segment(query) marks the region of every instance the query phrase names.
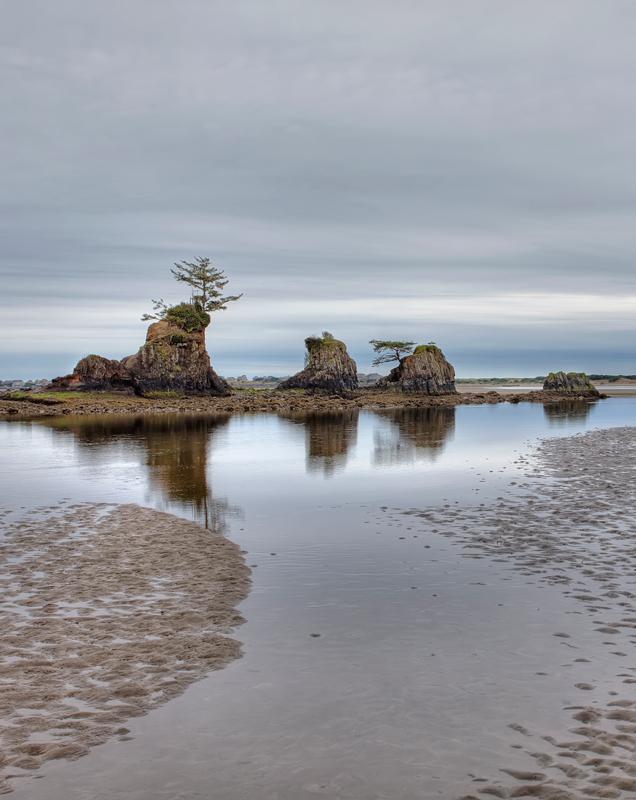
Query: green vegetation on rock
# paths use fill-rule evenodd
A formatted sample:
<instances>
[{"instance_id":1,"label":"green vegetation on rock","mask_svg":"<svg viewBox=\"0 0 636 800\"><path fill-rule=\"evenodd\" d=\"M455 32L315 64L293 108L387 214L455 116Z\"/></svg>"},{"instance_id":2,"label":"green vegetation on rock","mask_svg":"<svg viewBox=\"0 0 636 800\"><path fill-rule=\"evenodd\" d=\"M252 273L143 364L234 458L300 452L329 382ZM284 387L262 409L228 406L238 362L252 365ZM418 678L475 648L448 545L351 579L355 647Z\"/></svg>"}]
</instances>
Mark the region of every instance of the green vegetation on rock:
<instances>
[{"instance_id":1,"label":"green vegetation on rock","mask_svg":"<svg viewBox=\"0 0 636 800\"><path fill-rule=\"evenodd\" d=\"M175 306L169 307L165 315L165 318L185 331L190 333L203 331L210 323L210 315L198 306L188 303L182 303ZM188 341L184 336L181 343ZM179 336L177 334L172 336Z\"/></svg>"},{"instance_id":2,"label":"green vegetation on rock","mask_svg":"<svg viewBox=\"0 0 636 800\"><path fill-rule=\"evenodd\" d=\"M176 263L171 271L176 280L188 284L192 291L190 301L181 303L175 306L169 306L162 300L152 300L154 314L143 314L142 321L167 319L189 333L202 331L210 324L210 313L219 310L226 310L228 302L235 301L241 298L243 294L236 296L222 296L222 290L229 281L223 272L210 265L210 259L196 257L194 263L186 262Z\"/></svg>"},{"instance_id":3,"label":"green vegetation on rock","mask_svg":"<svg viewBox=\"0 0 636 800\"><path fill-rule=\"evenodd\" d=\"M413 355L416 355L422 352L441 352L440 348L433 344L427 344L425 345L418 345L413 352Z\"/></svg>"}]
</instances>

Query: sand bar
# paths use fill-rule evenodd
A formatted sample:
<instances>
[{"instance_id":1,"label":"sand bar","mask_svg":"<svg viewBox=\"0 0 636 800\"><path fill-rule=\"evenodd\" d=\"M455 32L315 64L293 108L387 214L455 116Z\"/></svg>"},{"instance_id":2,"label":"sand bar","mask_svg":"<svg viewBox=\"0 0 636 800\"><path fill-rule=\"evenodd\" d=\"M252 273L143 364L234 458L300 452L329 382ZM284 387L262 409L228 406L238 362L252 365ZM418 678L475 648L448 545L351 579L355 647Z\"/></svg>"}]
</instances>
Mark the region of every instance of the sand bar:
<instances>
[{"instance_id":1,"label":"sand bar","mask_svg":"<svg viewBox=\"0 0 636 800\"><path fill-rule=\"evenodd\" d=\"M83 504L34 510L14 524L6 513L0 522L0 581L3 599L0 620L0 734L2 761L0 792L11 790L11 776L21 776L53 758L77 758L113 736L127 738L126 720L146 713L182 693L192 683L241 656L240 643L226 635L244 621L235 606L248 595L251 574L236 544L185 519L136 505Z\"/></svg>"}]
</instances>

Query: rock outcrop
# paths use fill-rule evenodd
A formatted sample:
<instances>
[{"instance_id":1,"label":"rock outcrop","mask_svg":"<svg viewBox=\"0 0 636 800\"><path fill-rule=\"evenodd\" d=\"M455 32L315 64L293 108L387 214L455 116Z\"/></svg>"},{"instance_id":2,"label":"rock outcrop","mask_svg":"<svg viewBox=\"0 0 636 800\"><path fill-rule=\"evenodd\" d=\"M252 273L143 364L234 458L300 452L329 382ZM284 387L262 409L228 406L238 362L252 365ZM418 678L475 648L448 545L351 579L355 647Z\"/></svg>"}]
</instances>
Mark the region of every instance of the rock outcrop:
<instances>
[{"instance_id":1,"label":"rock outcrop","mask_svg":"<svg viewBox=\"0 0 636 800\"><path fill-rule=\"evenodd\" d=\"M418 345L412 355L404 357L398 366L392 370L389 375L377 382L376 388L402 393L433 395L457 394L454 368L448 363L441 350L436 345Z\"/></svg>"},{"instance_id":2,"label":"rock outcrop","mask_svg":"<svg viewBox=\"0 0 636 800\"><path fill-rule=\"evenodd\" d=\"M357 370L356 363L348 354L344 343L328 336L322 338L316 337L308 337L305 341L308 357L308 364L303 370L277 386L277 390L301 389L326 392L337 394L358 389Z\"/></svg>"},{"instance_id":3,"label":"rock outcrop","mask_svg":"<svg viewBox=\"0 0 636 800\"><path fill-rule=\"evenodd\" d=\"M55 378L51 381L51 387L56 390L109 391L133 391L132 379L120 361L107 359L101 356L92 354L80 360L76 366L72 374Z\"/></svg>"},{"instance_id":4,"label":"rock outcrop","mask_svg":"<svg viewBox=\"0 0 636 800\"><path fill-rule=\"evenodd\" d=\"M543 386L543 391L561 394L566 396L587 397L598 397L601 395L591 382L585 373L565 373L561 371L554 373L550 373L545 380Z\"/></svg>"},{"instance_id":5,"label":"rock outcrop","mask_svg":"<svg viewBox=\"0 0 636 800\"><path fill-rule=\"evenodd\" d=\"M136 354L123 359L121 363L131 376L134 388L143 394L152 391L175 391L186 394L196 393L228 394L232 391L226 381L216 374L211 366L205 343L205 329L188 332L176 323L168 319L164 319L149 326L146 342Z\"/></svg>"},{"instance_id":6,"label":"rock outcrop","mask_svg":"<svg viewBox=\"0 0 636 800\"><path fill-rule=\"evenodd\" d=\"M53 387L58 390L103 391L133 391L137 394L172 391L182 394L203 394L226 395L232 393L229 384L212 369L205 344L205 327L201 326L199 330L188 330L192 325L171 319L163 319L149 326L145 343L136 354L124 358L120 361L110 360L93 354L79 361L72 374L53 379Z\"/></svg>"},{"instance_id":7,"label":"rock outcrop","mask_svg":"<svg viewBox=\"0 0 636 800\"><path fill-rule=\"evenodd\" d=\"M95 355L90 355L78 362L72 373L59 378L53 378L52 383L53 389L79 389L96 392L132 390L132 380L120 361Z\"/></svg>"}]
</instances>

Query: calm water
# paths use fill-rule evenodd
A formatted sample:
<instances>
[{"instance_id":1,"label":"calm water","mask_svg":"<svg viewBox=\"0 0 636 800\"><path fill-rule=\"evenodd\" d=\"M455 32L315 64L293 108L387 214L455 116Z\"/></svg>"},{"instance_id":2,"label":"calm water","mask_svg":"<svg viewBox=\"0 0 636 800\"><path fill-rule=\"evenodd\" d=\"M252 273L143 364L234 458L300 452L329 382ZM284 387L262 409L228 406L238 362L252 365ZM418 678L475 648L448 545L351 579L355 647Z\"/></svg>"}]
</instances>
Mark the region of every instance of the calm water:
<instances>
[{"instance_id":1,"label":"calm water","mask_svg":"<svg viewBox=\"0 0 636 800\"><path fill-rule=\"evenodd\" d=\"M561 670L562 652L552 635L564 618L585 639L588 626L557 586L539 586L507 564L465 558L460 547L425 530L399 510L446 504L478 505L515 490L521 474L514 460L539 438L636 423L636 397L620 397L592 404L546 407L528 404L303 415L66 417L0 424L2 498L4 507L19 511L62 500L137 502L218 527L249 552L248 563L254 566L252 595L240 606L248 622L236 632L246 656L190 688L182 697L129 724L134 741L108 743L76 762L49 762L41 780L17 781L15 797L75 800L94 798L228 798L298 799L307 798L396 798L451 797L476 791L472 777L515 765L519 750L510 749L508 724L515 721L560 733L562 707L572 702L572 673ZM549 686L534 673L550 672Z\"/></svg>"}]
</instances>

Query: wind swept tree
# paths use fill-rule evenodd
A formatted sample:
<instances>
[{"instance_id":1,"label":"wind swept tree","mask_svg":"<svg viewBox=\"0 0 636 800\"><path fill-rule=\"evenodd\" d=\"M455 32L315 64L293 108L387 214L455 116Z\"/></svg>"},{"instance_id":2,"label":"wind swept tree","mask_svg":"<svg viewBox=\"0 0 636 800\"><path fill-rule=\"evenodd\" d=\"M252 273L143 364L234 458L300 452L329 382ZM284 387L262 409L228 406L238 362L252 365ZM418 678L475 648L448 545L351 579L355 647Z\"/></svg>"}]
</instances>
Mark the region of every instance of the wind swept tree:
<instances>
[{"instance_id":1,"label":"wind swept tree","mask_svg":"<svg viewBox=\"0 0 636 800\"><path fill-rule=\"evenodd\" d=\"M172 273L177 281L187 283L192 289L192 303L199 306L204 311L208 313L219 310L226 310L228 302L240 299L244 295L232 296L222 296L222 291L229 281L223 272L210 265L210 258L196 258L194 263L185 262L175 263L176 270L171 268Z\"/></svg>"},{"instance_id":2,"label":"wind swept tree","mask_svg":"<svg viewBox=\"0 0 636 800\"><path fill-rule=\"evenodd\" d=\"M210 321L209 313L220 310L226 310L228 302L235 301L241 298L243 294L236 296L223 296L223 290L229 281L224 272L210 265L210 259L196 257L194 263L187 262L175 263L176 269L170 270L177 281L188 284L191 289L190 303L182 303L176 306L169 306L162 300L152 300L154 315L146 314L142 315L142 321L163 319L172 317L176 318L192 316L198 319L200 328L206 327Z\"/></svg>"},{"instance_id":3,"label":"wind swept tree","mask_svg":"<svg viewBox=\"0 0 636 800\"><path fill-rule=\"evenodd\" d=\"M374 352L377 354L372 363L374 367L380 366L382 364L397 361L401 364L405 358L413 353L413 349L416 343L411 341L392 341L370 340L369 343L373 345Z\"/></svg>"}]
</instances>

